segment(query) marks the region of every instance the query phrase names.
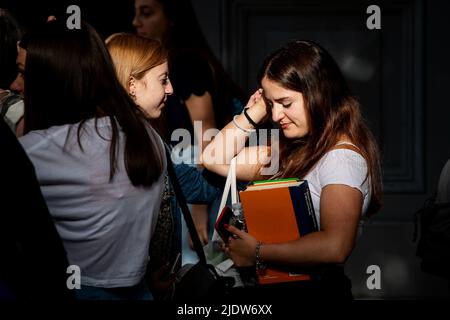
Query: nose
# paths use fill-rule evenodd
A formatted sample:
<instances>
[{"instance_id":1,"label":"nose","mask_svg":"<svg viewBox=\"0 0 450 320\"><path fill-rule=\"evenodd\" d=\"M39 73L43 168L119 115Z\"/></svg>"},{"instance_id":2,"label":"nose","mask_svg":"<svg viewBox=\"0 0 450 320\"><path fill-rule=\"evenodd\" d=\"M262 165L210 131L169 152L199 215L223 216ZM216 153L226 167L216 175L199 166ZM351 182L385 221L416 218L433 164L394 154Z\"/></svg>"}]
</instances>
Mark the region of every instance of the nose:
<instances>
[{"instance_id":1,"label":"nose","mask_svg":"<svg viewBox=\"0 0 450 320\"><path fill-rule=\"evenodd\" d=\"M11 83L10 88L13 91L17 92L21 95L23 96L24 92L24 82L21 74L18 74L14 81Z\"/></svg>"},{"instance_id":2,"label":"nose","mask_svg":"<svg viewBox=\"0 0 450 320\"><path fill-rule=\"evenodd\" d=\"M275 104L272 109L272 120L275 122L279 122L283 119L284 115L283 108L281 105Z\"/></svg>"},{"instance_id":3,"label":"nose","mask_svg":"<svg viewBox=\"0 0 450 320\"><path fill-rule=\"evenodd\" d=\"M135 15L132 21L132 25L136 28L137 28L141 26L141 24L140 20L137 15Z\"/></svg>"},{"instance_id":4,"label":"nose","mask_svg":"<svg viewBox=\"0 0 450 320\"><path fill-rule=\"evenodd\" d=\"M169 79L169 81L165 88L165 93L168 95L172 95L173 93L173 87L170 81Z\"/></svg>"}]
</instances>

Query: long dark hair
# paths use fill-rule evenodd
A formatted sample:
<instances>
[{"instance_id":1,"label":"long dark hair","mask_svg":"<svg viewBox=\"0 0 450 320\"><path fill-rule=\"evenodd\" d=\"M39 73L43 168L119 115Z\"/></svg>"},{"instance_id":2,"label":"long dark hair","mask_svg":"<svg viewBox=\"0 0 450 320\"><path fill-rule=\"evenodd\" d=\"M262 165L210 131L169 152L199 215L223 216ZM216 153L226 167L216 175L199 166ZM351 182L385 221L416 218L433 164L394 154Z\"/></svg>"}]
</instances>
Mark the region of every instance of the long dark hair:
<instances>
[{"instance_id":1,"label":"long dark hair","mask_svg":"<svg viewBox=\"0 0 450 320\"><path fill-rule=\"evenodd\" d=\"M158 147L158 136L152 130L148 130L144 114L134 103L117 80L111 58L103 42L95 30L85 22L80 29L69 30L65 25L65 21L52 21L34 30L27 36L26 48L27 52L25 76L25 133L34 130L45 129L51 126L80 123L77 136L81 148L80 135L85 120L107 116L111 119L112 133L110 149L110 179L114 176L116 168L116 157L119 125L125 136L125 164L128 176L134 186L150 186L158 179L163 169L163 156L162 149Z\"/></svg>"},{"instance_id":2,"label":"long dark hair","mask_svg":"<svg viewBox=\"0 0 450 320\"><path fill-rule=\"evenodd\" d=\"M233 111L231 107L233 104L233 99L237 99L242 103L246 102L245 95L241 89L232 79L225 70L223 66L210 47L203 33L190 0L156 0L162 5L165 15L170 22L170 26L165 44L170 51L169 65L171 59L175 59L179 55L188 54L193 52L198 54L208 62L212 72L214 85L212 86L213 92L211 92L214 100L214 104L218 106L214 108L215 114L216 126L220 129L231 120Z\"/></svg>"},{"instance_id":3,"label":"long dark hair","mask_svg":"<svg viewBox=\"0 0 450 320\"><path fill-rule=\"evenodd\" d=\"M17 55L17 42L20 38L19 26L14 18L7 10L0 8L0 68L1 72L0 77L0 89L8 89L11 83L13 82L17 75L16 59Z\"/></svg>"},{"instance_id":4,"label":"long dark hair","mask_svg":"<svg viewBox=\"0 0 450 320\"><path fill-rule=\"evenodd\" d=\"M285 88L303 93L309 129L307 136L293 141L288 139L281 134L280 172L283 177L304 177L323 156L327 152L333 148L341 135L346 134L358 148L368 164L368 176L370 183L372 197L368 211L368 215L374 213L380 208L382 199L382 188L379 150L375 138L363 119L358 101L351 95L350 90L337 64L328 52L317 44L310 41L293 41L271 54L264 62L258 78L260 83L264 77L276 82Z\"/></svg>"}]
</instances>

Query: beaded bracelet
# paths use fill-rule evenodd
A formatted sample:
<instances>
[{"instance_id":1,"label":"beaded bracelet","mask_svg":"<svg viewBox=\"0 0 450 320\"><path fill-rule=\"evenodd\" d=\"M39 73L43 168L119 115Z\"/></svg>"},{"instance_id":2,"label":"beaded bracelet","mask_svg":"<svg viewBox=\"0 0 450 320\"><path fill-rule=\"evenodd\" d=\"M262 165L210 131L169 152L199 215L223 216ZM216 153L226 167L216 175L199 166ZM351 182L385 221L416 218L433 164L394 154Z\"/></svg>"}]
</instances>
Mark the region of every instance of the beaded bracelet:
<instances>
[{"instance_id":1,"label":"beaded bracelet","mask_svg":"<svg viewBox=\"0 0 450 320\"><path fill-rule=\"evenodd\" d=\"M263 261L260 252L261 248L263 244L262 242L258 241L255 250L255 255L256 269L257 273L261 273L266 269L266 265Z\"/></svg>"},{"instance_id":2,"label":"beaded bracelet","mask_svg":"<svg viewBox=\"0 0 450 320\"><path fill-rule=\"evenodd\" d=\"M257 131L254 129L247 129L243 128L237 124L236 119L236 117L239 115L235 115L233 118L233 122L236 127L241 130L247 133L251 133Z\"/></svg>"}]
</instances>

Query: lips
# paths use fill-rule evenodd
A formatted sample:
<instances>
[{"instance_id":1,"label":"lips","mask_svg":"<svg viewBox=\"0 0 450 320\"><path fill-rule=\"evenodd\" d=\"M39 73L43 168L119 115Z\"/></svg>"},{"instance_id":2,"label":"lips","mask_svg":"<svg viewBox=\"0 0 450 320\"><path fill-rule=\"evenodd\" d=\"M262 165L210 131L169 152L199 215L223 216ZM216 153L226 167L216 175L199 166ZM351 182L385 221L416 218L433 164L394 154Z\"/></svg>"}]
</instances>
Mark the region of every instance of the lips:
<instances>
[{"instance_id":1,"label":"lips","mask_svg":"<svg viewBox=\"0 0 450 320\"><path fill-rule=\"evenodd\" d=\"M286 129L291 123L285 123L281 124L280 122L280 125L282 129Z\"/></svg>"}]
</instances>

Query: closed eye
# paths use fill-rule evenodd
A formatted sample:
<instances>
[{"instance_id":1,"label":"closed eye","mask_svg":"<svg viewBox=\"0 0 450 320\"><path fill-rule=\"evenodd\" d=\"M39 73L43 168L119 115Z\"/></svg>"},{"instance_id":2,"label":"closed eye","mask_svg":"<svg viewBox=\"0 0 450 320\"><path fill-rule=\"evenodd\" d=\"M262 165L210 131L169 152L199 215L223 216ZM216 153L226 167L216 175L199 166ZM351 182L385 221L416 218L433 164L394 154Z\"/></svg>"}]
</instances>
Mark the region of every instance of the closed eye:
<instances>
[{"instance_id":1,"label":"closed eye","mask_svg":"<svg viewBox=\"0 0 450 320\"><path fill-rule=\"evenodd\" d=\"M280 104L285 108L289 107L292 103L292 99L291 99L288 97L281 97L274 100L274 101Z\"/></svg>"}]
</instances>

